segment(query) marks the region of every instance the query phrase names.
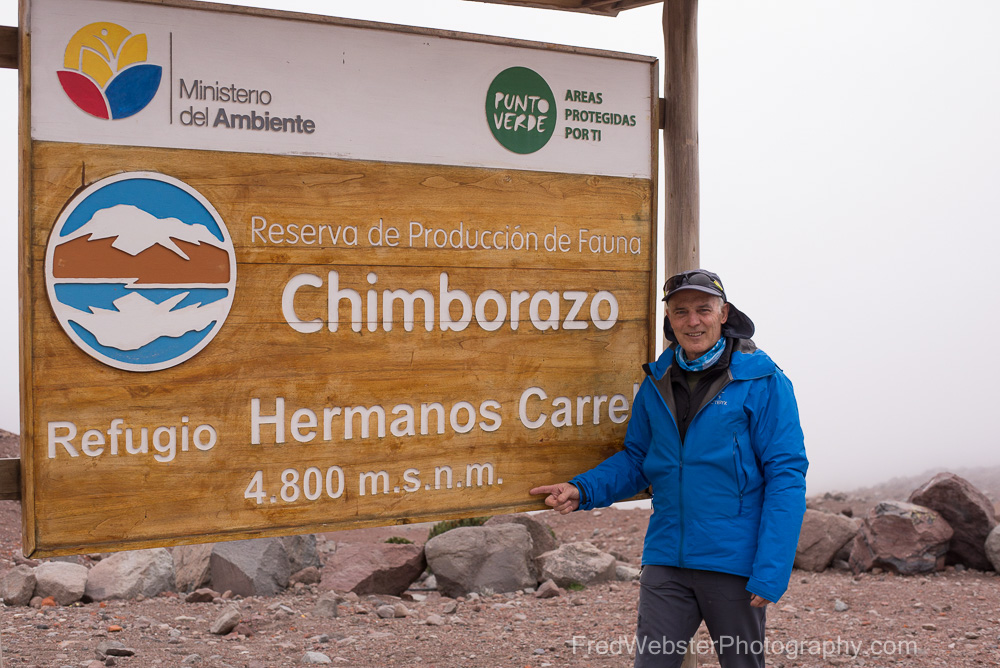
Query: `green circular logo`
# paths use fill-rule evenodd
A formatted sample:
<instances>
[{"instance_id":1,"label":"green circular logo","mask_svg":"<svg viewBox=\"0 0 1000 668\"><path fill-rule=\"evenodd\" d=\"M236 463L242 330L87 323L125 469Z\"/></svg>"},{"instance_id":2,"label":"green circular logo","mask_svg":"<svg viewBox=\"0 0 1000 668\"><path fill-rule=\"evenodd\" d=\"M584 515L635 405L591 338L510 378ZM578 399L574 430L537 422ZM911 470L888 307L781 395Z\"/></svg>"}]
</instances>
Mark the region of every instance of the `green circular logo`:
<instances>
[{"instance_id":1,"label":"green circular logo","mask_svg":"<svg viewBox=\"0 0 1000 668\"><path fill-rule=\"evenodd\" d=\"M543 147L553 134L557 117L555 99L546 81L533 70L522 67L511 67L498 74L491 84L487 94L486 105L487 121L494 136L501 145L513 152L521 154L533 153Z\"/></svg>"}]
</instances>

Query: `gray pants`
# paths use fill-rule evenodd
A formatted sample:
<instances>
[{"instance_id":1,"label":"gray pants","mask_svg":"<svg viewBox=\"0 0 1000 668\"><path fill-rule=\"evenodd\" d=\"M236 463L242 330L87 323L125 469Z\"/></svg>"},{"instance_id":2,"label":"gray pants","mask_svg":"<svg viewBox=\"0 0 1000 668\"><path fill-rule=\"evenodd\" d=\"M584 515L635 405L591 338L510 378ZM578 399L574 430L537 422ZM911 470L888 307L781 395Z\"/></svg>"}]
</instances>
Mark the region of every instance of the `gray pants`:
<instances>
[{"instance_id":1,"label":"gray pants","mask_svg":"<svg viewBox=\"0 0 1000 668\"><path fill-rule=\"evenodd\" d=\"M636 644L635 668L677 668L681 665L689 642L702 621L706 623L722 668L764 668L763 646L765 622L765 608L755 608L750 605L750 594L745 588L748 578L724 573L653 565L647 565L642 568Z\"/></svg>"}]
</instances>

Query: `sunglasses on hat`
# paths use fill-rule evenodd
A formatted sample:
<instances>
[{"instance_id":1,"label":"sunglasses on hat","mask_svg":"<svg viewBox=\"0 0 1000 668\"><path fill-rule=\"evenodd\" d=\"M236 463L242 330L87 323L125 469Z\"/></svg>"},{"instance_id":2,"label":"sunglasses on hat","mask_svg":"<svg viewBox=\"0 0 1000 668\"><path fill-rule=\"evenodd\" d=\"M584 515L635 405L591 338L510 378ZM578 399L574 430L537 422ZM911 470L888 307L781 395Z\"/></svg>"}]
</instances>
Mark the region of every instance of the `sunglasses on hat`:
<instances>
[{"instance_id":1,"label":"sunglasses on hat","mask_svg":"<svg viewBox=\"0 0 1000 668\"><path fill-rule=\"evenodd\" d=\"M699 269L682 272L669 278L664 285L664 300L668 299L673 293L685 288L696 289L718 295L725 299L725 292L718 274Z\"/></svg>"}]
</instances>

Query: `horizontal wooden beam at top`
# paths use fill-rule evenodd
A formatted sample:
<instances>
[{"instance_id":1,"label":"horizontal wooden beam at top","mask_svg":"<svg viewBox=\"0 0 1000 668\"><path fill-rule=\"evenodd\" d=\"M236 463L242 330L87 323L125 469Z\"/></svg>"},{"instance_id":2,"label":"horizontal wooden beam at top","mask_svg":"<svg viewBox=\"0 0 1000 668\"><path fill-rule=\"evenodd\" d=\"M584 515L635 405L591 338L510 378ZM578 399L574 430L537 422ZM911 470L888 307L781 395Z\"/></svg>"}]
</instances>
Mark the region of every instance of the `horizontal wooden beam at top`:
<instances>
[{"instance_id":1,"label":"horizontal wooden beam at top","mask_svg":"<svg viewBox=\"0 0 1000 668\"><path fill-rule=\"evenodd\" d=\"M18 28L9 26L0 26L0 68L18 69Z\"/></svg>"},{"instance_id":2,"label":"horizontal wooden beam at top","mask_svg":"<svg viewBox=\"0 0 1000 668\"><path fill-rule=\"evenodd\" d=\"M663 0L475 0L473 1L522 7L579 12L614 17L621 11L658 3Z\"/></svg>"},{"instance_id":3,"label":"horizontal wooden beam at top","mask_svg":"<svg viewBox=\"0 0 1000 668\"><path fill-rule=\"evenodd\" d=\"M0 460L0 500L19 500L21 497L20 484L20 458L4 458Z\"/></svg>"}]
</instances>

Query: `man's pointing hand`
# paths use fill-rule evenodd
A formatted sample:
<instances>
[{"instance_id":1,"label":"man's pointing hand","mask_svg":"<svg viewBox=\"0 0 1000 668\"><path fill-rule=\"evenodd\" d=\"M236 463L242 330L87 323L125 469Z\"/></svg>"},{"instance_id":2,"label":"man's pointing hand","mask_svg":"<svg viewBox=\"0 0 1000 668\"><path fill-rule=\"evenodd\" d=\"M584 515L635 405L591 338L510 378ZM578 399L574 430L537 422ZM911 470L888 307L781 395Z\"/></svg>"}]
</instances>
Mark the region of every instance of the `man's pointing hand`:
<instances>
[{"instance_id":1,"label":"man's pointing hand","mask_svg":"<svg viewBox=\"0 0 1000 668\"><path fill-rule=\"evenodd\" d=\"M542 486L531 489L529 493L533 495L542 494L548 495L545 499L545 504L562 514L567 514L575 510L579 507L580 494L578 488L569 483L560 483L555 485Z\"/></svg>"}]
</instances>

